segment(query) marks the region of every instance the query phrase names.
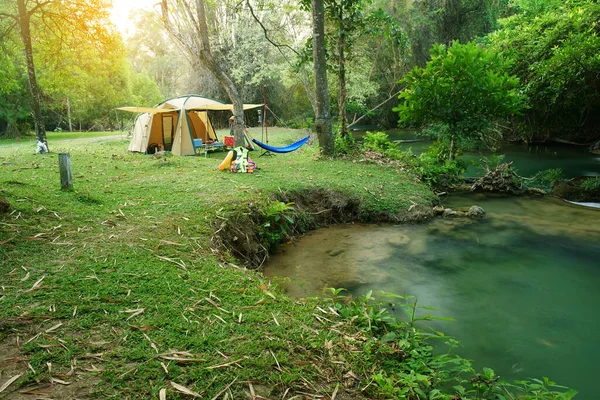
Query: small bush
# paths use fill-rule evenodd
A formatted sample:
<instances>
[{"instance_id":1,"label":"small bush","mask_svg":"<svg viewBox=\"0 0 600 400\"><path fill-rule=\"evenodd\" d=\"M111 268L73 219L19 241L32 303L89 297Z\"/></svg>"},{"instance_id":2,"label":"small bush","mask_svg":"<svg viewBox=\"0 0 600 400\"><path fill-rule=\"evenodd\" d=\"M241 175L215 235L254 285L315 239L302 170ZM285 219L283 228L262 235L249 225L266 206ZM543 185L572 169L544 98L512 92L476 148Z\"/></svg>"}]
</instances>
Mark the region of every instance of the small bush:
<instances>
[{"instance_id":1,"label":"small bush","mask_svg":"<svg viewBox=\"0 0 600 400\"><path fill-rule=\"evenodd\" d=\"M559 168L554 169L550 169L541 171L534 175L532 179L527 183L527 186L532 187L536 187L547 191L551 191L553 187L557 184L562 181L563 177L563 171Z\"/></svg>"},{"instance_id":2,"label":"small bush","mask_svg":"<svg viewBox=\"0 0 600 400\"><path fill-rule=\"evenodd\" d=\"M593 191L599 189L600 189L600 177L595 177L591 178L587 178L580 182L580 187L584 190L589 191Z\"/></svg>"},{"instance_id":3,"label":"small bush","mask_svg":"<svg viewBox=\"0 0 600 400\"><path fill-rule=\"evenodd\" d=\"M355 139L351 135L347 135L344 137L337 135L335 137L335 151L338 156L343 155L351 155L356 154L359 150L359 146Z\"/></svg>"},{"instance_id":4,"label":"small bush","mask_svg":"<svg viewBox=\"0 0 600 400\"><path fill-rule=\"evenodd\" d=\"M312 129L314 125L312 117L306 116L297 116L287 121L287 127L291 128L292 129Z\"/></svg>"},{"instance_id":5,"label":"small bush","mask_svg":"<svg viewBox=\"0 0 600 400\"><path fill-rule=\"evenodd\" d=\"M412 166L422 180L432 186L443 187L450 186L457 183L461 174L466 170L467 164L458 158L451 160L447 157L449 153L447 147L440 142L434 142L427 151L421 154Z\"/></svg>"},{"instance_id":6,"label":"small bush","mask_svg":"<svg viewBox=\"0 0 600 400\"><path fill-rule=\"evenodd\" d=\"M294 221L290 214L294 212L295 210L292 203L285 203L278 201L272 201L261 207L260 212L263 218L263 222L258 229L258 234L264 241L267 244L270 251L275 251L279 246L281 242L288 238L291 229L293 229Z\"/></svg>"}]
</instances>

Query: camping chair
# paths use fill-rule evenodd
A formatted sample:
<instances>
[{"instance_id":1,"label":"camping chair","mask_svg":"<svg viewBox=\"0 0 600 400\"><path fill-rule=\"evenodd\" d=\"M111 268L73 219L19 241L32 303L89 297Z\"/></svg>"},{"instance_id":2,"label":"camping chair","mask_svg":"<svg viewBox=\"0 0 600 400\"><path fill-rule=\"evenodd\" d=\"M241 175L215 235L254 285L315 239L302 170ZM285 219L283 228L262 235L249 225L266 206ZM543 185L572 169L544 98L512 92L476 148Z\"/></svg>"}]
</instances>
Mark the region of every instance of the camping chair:
<instances>
[{"instance_id":1,"label":"camping chair","mask_svg":"<svg viewBox=\"0 0 600 400\"><path fill-rule=\"evenodd\" d=\"M200 138L197 139L192 139L194 151L194 154L196 154L198 149L200 149L201 152L204 151L205 159L207 155L207 148L205 144L204 146L202 139Z\"/></svg>"},{"instance_id":2,"label":"camping chair","mask_svg":"<svg viewBox=\"0 0 600 400\"><path fill-rule=\"evenodd\" d=\"M207 153L211 150L222 149L224 146L223 142L203 143L202 139L198 138L199 139L192 139L194 150L195 155L197 151L198 148L202 152L204 152L205 159L207 157Z\"/></svg>"}]
</instances>

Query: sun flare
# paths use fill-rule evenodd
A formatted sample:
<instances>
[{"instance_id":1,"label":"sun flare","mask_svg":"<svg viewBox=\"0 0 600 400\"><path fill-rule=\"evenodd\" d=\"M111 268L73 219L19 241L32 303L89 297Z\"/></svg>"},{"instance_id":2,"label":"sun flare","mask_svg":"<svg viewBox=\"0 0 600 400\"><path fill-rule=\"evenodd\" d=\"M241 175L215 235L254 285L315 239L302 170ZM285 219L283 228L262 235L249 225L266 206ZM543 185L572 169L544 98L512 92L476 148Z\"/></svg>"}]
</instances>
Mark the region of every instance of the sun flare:
<instances>
[{"instance_id":1,"label":"sun flare","mask_svg":"<svg viewBox=\"0 0 600 400\"><path fill-rule=\"evenodd\" d=\"M137 13L143 10L148 10L152 9L154 5L158 3L158 0L113 0L112 10L110 12L110 19L124 38L130 36L135 32L135 26L133 22L133 19Z\"/></svg>"}]
</instances>

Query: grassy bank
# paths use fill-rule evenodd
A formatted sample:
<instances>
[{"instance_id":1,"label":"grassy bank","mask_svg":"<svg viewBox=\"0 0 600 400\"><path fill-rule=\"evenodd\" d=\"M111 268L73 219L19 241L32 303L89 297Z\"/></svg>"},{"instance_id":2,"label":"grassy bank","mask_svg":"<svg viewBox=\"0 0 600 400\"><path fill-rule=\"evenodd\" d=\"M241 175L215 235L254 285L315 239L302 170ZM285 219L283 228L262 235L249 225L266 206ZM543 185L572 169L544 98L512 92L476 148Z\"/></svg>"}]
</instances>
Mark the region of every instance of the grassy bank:
<instances>
[{"instance_id":1,"label":"grassy bank","mask_svg":"<svg viewBox=\"0 0 600 400\"><path fill-rule=\"evenodd\" d=\"M381 368L385 356L372 344L365 350L366 339L357 327L324 304L324 300L290 300L257 273L241 269L227 253L211 244L217 223L242 206L272 201L273 195L311 190L330 190L361 200L358 213L403 216L418 205L429 205L433 198L429 190L405 173L366 163L338 160L318 161L315 147L307 146L291 154L254 158L261 169L253 174L235 174L215 171L224 153L200 157L156 157L127 153L127 141L119 135L81 140L54 140L49 136L51 155L33 155L33 143L0 142L0 194L11 202L11 213L0 216L0 316L0 353L10 357L0 360L3 381L21 375L6 391L11 399L26 396L19 391L36 390L56 398L96 396L104 398L157 398L164 388L170 398L177 398L187 388L208 399L229 393L238 399L246 392L269 398L332 396L364 396L374 392L370 381L373 373ZM59 191L58 152L71 153L74 187L72 192ZM301 137L303 132L283 130L270 134L271 144L286 145Z\"/></svg>"}]
</instances>

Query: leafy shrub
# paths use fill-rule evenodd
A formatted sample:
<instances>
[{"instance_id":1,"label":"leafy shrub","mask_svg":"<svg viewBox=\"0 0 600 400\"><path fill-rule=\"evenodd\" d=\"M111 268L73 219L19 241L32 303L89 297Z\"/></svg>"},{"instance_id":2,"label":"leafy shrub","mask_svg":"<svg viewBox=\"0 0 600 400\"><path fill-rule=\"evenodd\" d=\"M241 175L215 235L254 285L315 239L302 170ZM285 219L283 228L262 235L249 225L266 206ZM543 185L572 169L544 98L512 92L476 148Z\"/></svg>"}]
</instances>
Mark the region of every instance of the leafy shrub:
<instances>
[{"instance_id":1,"label":"leafy shrub","mask_svg":"<svg viewBox=\"0 0 600 400\"><path fill-rule=\"evenodd\" d=\"M300 115L299 115L287 121L287 126L292 129L312 129L314 125L312 117Z\"/></svg>"},{"instance_id":2,"label":"leafy shrub","mask_svg":"<svg viewBox=\"0 0 600 400\"><path fill-rule=\"evenodd\" d=\"M413 168L422 180L432 186L437 186L446 187L457 183L461 174L466 170L467 164L458 158L450 159L448 150L446 146L440 142L436 141L428 148L426 152L423 152L413 164Z\"/></svg>"},{"instance_id":3,"label":"leafy shrub","mask_svg":"<svg viewBox=\"0 0 600 400\"><path fill-rule=\"evenodd\" d=\"M267 244L270 250L272 251L276 250L281 242L288 237L290 229L294 224L293 218L288 214L294 211L293 203L285 203L278 201L273 201L268 203L260 209L260 212L264 221L259 227L258 234Z\"/></svg>"},{"instance_id":4,"label":"leafy shrub","mask_svg":"<svg viewBox=\"0 0 600 400\"><path fill-rule=\"evenodd\" d=\"M347 135L343 137L338 134L335 137L335 150L337 155L352 155L356 153L359 149L359 147L355 139L351 135Z\"/></svg>"},{"instance_id":5,"label":"leafy shrub","mask_svg":"<svg viewBox=\"0 0 600 400\"><path fill-rule=\"evenodd\" d=\"M380 152L384 153L396 145L390 141L388 135L383 132L373 132L367 131L363 139L363 148L366 149Z\"/></svg>"},{"instance_id":6,"label":"leafy shrub","mask_svg":"<svg viewBox=\"0 0 600 400\"><path fill-rule=\"evenodd\" d=\"M580 182L580 186L583 190L590 191L600 189L600 177L595 177L591 178L587 178Z\"/></svg>"},{"instance_id":7,"label":"leafy shrub","mask_svg":"<svg viewBox=\"0 0 600 400\"><path fill-rule=\"evenodd\" d=\"M376 151L383 154L387 157L394 160L400 161L410 167L417 175L421 180L432 186L445 187L450 186L457 183L461 174L466 170L467 163L457 158L451 159L449 155L448 147L439 141L434 142L427 150L417 157L413 155L411 150L406 151L402 151L398 145L390 141L387 134L383 132L366 132L362 149ZM458 151L455 155L459 155Z\"/></svg>"},{"instance_id":8,"label":"leafy shrub","mask_svg":"<svg viewBox=\"0 0 600 400\"><path fill-rule=\"evenodd\" d=\"M537 187L549 191L558 183L563 179L563 171L559 168L554 168L556 169L551 169L540 171L534 175L532 179L527 183L527 186L532 187Z\"/></svg>"},{"instance_id":9,"label":"leafy shrub","mask_svg":"<svg viewBox=\"0 0 600 400\"><path fill-rule=\"evenodd\" d=\"M390 361L385 364L382 370L374 371L371 377L373 384L369 388L370 394L384 398L409 399L478 399L514 399L567 400L575 397L576 391L557 385L547 378L516 381L514 385L501 380L491 368L484 368L482 373L477 373L469 361L453 352L461 343L436 331L428 332L417 326L417 322L439 319L428 312L433 308L418 306L415 297L379 292L376 298L371 291L366 294L348 301L346 296L340 295L345 289L330 289L334 295L331 300L336 311L345 319L350 321L365 333L371 342L365 346L370 349L370 356L375 356L379 353L394 353L397 357L397 362ZM434 352L433 340L443 340L448 349L446 353ZM403 312L404 318L400 319L392 314L391 309Z\"/></svg>"},{"instance_id":10,"label":"leafy shrub","mask_svg":"<svg viewBox=\"0 0 600 400\"><path fill-rule=\"evenodd\" d=\"M499 52L479 46L471 42L464 44L455 41L449 46L435 44L431 50L431 59L424 68L417 67L403 77L402 83L406 86L399 97L402 101L394 110L398 112L402 123L413 123L425 127L432 127L437 133L437 138L447 143L450 159L454 158L456 149L472 147L476 143L485 146L490 138L499 134L496 123L507 116L520 113L524 106L524 97L518 89L518 79L505 73L509 64Z\"/></svg>"}]
</instances>

